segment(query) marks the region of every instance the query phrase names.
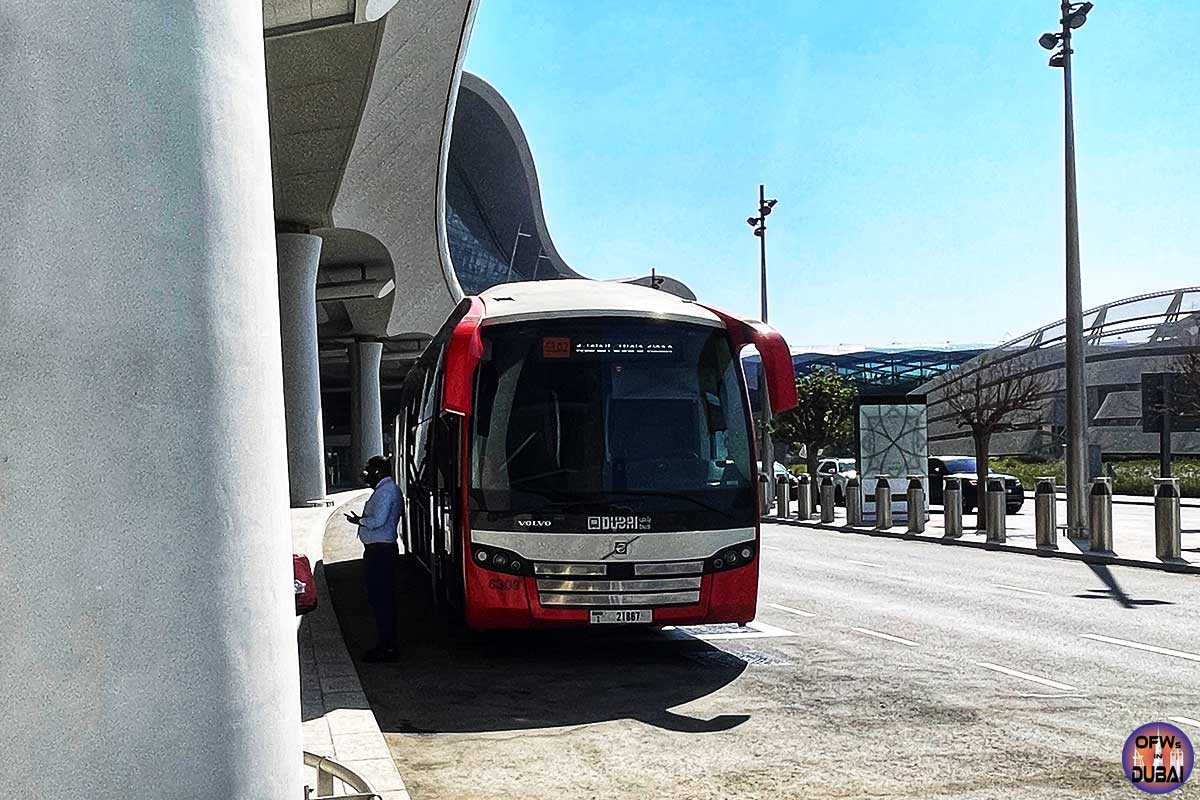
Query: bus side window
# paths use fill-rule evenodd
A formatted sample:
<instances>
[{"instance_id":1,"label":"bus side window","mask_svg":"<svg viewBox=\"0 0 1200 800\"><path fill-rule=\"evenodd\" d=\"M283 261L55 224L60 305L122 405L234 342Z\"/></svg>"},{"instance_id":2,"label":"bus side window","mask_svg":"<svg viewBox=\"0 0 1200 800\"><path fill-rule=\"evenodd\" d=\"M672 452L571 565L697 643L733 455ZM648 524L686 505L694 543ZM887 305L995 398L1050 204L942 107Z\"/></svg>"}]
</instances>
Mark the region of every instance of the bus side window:
<instances>
[{"instance_id":1,"label":"bus side window","mask_svg":"<svg viewBox=\"0 0 1200 800\"><path fill-rule=\"evenodd\" d=\"M436 416L436 393L435 369L426 368L418 410L415 431L414 476L427 491L431 488L430 461L432 446L432 425Z\"/></svg>"}]
</instances>

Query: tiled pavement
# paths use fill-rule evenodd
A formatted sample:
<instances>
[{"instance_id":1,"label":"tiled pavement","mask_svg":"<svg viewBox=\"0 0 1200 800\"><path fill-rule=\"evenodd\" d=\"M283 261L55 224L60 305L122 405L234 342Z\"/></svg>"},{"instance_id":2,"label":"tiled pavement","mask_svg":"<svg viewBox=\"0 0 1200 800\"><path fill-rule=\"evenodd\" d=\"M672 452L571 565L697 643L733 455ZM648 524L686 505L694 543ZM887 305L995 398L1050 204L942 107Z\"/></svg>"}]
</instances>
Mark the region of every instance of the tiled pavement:
<instances>
[{"instance_id":1,"label":"tiled pavement","mask_svg":"<svg viewBox=\"0 0 1200 800\"><path fill-rule=\"evenodd\" d=\"M345 646L324 579L321 546L328 518L347 503L363 496L362 491L333 496L335 508L297 510L293 512L293 538L295 551L305 553L313 563L318 592L318 608L302 619L298 632L304 750L328 757L363 777L384 800L409 800L409 795L391 757L382 734L364 694L353 662ZM315 788L315 769L307 768L306 781Z\"/></svg>"}]
</instances>

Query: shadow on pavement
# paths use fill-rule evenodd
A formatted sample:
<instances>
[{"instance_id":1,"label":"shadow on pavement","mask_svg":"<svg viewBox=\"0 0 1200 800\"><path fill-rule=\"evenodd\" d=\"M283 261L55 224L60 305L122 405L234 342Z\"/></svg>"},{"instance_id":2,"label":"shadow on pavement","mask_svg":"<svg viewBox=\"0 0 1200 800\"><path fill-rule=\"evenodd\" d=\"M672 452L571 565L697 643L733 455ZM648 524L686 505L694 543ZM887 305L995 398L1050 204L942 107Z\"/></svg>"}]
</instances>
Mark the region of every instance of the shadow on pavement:
<instances>
[{"instance_id":1,"label":"shadow on pavement","mask_svg":"<svg viewBox=\"0 0 1200 800\"><path fill-rule=\"evenodd\" d=\"M1123 590L1108 566L1103 564L1087 563L1088 567L1104 582L1107 588L1090 589L1083 593L1073 595L1077 598L1086 599L1112 599L1124 608L1130 609L1140 606L1173 605L1172 601L1152 599L1133 599Z\"/></svg>"},{"instance_id":2,"label":"shadow on pavement","mask_svg":"<svg viewBox=\"0 0 1200 800\"><path fill-rule=\"evenodd\" d=\"M379 726L386 733L460 733L536 729L632 718L666 730L688 733L727 731L747 721L748 715L719 715L706 721L667 710L703 697L733 682L747 667L743 660L699 640L645 630L517 631L477 634L445 622L433 613L428 600L428 577L415 562L403 557L398 572L402 656L398 663L376 664L361 662L361 656L374 642L374 630L363 587L360 559L325 564L325 574L342 631Z\"/></svg>"}]
</instances>

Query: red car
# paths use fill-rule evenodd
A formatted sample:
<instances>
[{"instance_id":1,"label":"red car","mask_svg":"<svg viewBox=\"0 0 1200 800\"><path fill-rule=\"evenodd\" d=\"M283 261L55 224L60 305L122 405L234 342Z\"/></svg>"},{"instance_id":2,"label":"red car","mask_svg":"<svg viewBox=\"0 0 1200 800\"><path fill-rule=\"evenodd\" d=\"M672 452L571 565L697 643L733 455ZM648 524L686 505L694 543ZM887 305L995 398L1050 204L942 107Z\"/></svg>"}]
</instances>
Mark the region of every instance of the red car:
<instances>
[{"instance_id":1,"label":"red car","mask_svg":"<svg viewBox=\"0 0 1200 800\"><path fill-rule=\"evenodd\" d=\"M296 614L301 615L311 612L317 607L318 600L311 565L307 556L299 554L293 554L294 587Z\"/></svg>"}]
</instances>

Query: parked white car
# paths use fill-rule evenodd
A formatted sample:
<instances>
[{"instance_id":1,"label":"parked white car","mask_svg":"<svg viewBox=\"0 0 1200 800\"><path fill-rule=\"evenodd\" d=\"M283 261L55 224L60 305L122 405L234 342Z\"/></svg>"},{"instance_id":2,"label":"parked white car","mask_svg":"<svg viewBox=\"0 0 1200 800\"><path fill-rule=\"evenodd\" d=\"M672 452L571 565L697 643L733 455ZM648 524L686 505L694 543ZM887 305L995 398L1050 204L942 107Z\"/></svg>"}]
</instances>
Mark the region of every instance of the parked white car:
<instances>
[{"instance_id":1,"label":"parked white car","mask_svg":"<svg viewBox=\"0 0 1200 800\"><path fill-rule=\"evenodd\" d=\"M822 480L825 475L832 476L835 492L835 505L845 505L845 493L846 485L849 479L857 476L857 464L855 459L845 458L828 458L820 461L817 470L817 481Z\"/></svg>"}]
</instances>

